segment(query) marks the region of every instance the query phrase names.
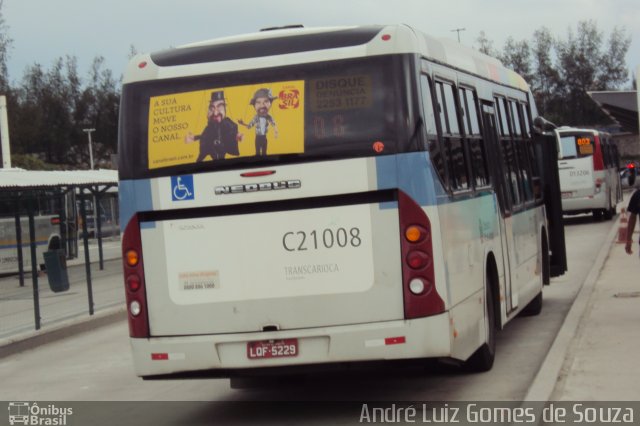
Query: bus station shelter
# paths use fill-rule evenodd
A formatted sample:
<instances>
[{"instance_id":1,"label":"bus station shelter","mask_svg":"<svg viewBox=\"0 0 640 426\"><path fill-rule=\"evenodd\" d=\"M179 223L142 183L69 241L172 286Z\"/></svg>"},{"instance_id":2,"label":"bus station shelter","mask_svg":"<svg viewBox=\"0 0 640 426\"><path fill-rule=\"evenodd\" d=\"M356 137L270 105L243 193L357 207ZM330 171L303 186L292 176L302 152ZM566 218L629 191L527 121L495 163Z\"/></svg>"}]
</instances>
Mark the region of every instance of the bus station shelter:
<instances>
[{"instance_id":1,"label":"bus station shelter","mask_svg":"<svg viewBox=\"0 0 640 426\"><path fill-rule=\"evenodd\" d=\"M36 322L36 329L39 329L38 288L38 277L37 268L40 263L36 256L36 239L34 223L34 217L41 214L46 210L48 214L57 214L59 218L61 244L55 249L63 249L67 258L77 257L78 215L81 220L87 282L89 289L89 313L93 314L90 261L89 257L86 200L91 199L96 207L102 197L109 191L117 191L118 179L116 170L46 171L32 171L15 169L0 169L0 218L4 218L5 226L13 216L15 225L15 239L18 257L18 272L20 276L20 285L24 286L24 258L23 247L29 246L30 250ZM94 216L101 268L103 268L102 237L102 218L99 209L95 207ZM29 219L29 241L23 241L22 219L26 215ZM5 237L12 235L4 229Z\"/></svg>"}]
</instances>

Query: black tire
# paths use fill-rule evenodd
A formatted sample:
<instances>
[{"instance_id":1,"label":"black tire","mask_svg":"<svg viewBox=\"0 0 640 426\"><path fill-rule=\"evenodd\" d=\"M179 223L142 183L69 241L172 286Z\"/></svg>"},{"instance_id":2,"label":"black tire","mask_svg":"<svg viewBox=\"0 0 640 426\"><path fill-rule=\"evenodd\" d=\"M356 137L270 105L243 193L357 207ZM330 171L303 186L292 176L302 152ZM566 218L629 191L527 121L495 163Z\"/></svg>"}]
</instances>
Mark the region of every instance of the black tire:
<instances>
[{"instance_id":1,"label":"black tire","mask_svg":"<svg viewBox=\"0 0 640 426\"><path fill-rule=\"evenodd\" d=\"M609 201L609 208L606 209L602 212L604 220L608 220L607 221L611 220L613 216L612 212L613 210Z\"/></svg>"},{"instance_id":2,"label":"black tire","mask_svg":"<svg viewBox=\"0 0 640 426\"><path fill-rule=\"evenodd\" d=\"M541 273L542 286L550 284L550 263L547 240L544 235L541 242L542 258ZM532 299L526 307L522 310L520 315L525 316L536 316L540 314L543 306L543 294L542 290Z\"/></svg>"},{"instance_id":3,"label":"black tire","mask_svg":"<svg viewBox=\"0 0 640 426\"><path fill-rule=\"evenodd\" d=\"M495 359L496 347L496 334L497 330L496 326L495 303L491 282L487 276L486 291L486 296L485 301L487 312L485 319L485 325L487 329L487 341L479 348L474 353L468 360L464 362L463 367L466 371L475 373L484 372L491 370Z\"/></svg>"},{"instance_id":4,"label":"black tire","mask_svg":"<svg viewBox=\"0 0 640 426\"><path fill-rule=\"evenodd\" d=\"M602 210L596 209L595 208L592 212L593 220L596 221L600 221L602 218Z\"/></svg>"}]
</instances>

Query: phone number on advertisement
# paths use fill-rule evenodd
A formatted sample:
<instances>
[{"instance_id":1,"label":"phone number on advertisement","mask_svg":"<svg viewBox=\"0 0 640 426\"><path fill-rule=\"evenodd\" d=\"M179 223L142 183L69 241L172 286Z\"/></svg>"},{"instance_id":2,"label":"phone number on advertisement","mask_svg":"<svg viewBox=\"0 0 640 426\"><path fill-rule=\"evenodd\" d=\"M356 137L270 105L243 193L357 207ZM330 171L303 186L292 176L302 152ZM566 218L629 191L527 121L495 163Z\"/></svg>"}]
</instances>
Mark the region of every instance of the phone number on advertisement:
<instances>
[{"instance_id":1,"label":"phone number on advertisement","mask_svg":"<svg viewBox=\"0 0 640 426\"><path fill-rule=\"evenodd\" d=\"M282 245L285 250L291 252L297 251L316 250L323 248L328 249L334 248L359 247L362 243L361 232L358 227L354 227L347 229L342 227L337 229L326 228L322 230L314 230L310 232L300 231L285 233L282 238Z\"/></svg>"}]
</instances>

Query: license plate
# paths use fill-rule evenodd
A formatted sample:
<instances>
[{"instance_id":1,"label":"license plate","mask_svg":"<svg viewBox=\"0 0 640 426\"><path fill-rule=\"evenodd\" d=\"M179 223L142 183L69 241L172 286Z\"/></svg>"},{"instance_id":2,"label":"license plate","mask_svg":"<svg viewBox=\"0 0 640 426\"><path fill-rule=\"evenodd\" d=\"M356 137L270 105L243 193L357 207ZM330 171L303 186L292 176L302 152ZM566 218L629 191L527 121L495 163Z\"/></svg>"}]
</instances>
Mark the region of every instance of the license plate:
<instances>
[{"instance_id":1,"label":"license plate","mask_svg":"<svg viewBox=\"0 0 640 426\"><path fill-rule=\"evenodd\" d=\"M293 357L298 356L298 339L285 339L281 340L253 341L247 343L247 355L249 359L263 359L270 358Z\"/></svg>"},{"instance_id":2,"label":"license plate","mask_svg":"<svg viewBox=\"0 0 640 426\"><path fill-rule=\"evenodd\" d=\"M562 192L561 195L562 198L570 198L572 197L572 193L570 192Z\"/></svg>"}]
</instances>

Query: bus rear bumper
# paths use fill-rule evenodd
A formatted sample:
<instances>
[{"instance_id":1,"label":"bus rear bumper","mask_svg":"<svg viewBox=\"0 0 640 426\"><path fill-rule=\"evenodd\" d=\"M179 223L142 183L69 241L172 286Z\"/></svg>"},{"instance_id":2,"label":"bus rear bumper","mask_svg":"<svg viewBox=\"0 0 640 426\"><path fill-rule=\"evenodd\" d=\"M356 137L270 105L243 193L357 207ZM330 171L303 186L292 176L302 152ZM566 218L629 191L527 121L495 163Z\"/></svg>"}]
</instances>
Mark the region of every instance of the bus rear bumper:
<instances>
[{"instance_id":1,"label":"bus rear bumper","mask_svg":"<svg viewBox=\"0 0 640 426\"><path fill-rule=\"evenodd\" d=\"M230 377L247 370L316 365L335 363L446 357L451 355L451 338L449 313L419 319L307 329L237 334L166 337L155 337L147 339L130 338L133 351L135 372L138 376L149 378L156 376L187 376ZM296 356L273 358L250 359L248 355L248 342L271 340L298 339L298 352Z\"/></svg>"},{"instance_id":2,"label":"bus rear bumper","mask_svg":"<svg viewBox=\"0 0 640 426\"><path fill-rule=\"evenodd\" d=\"M601 191L601 192L592 196L571 198L562 198L562 209L564 213L574 214L590 212L595 209L603 209L607 207L606 191Z\"/></svg>"}]
</instances>

